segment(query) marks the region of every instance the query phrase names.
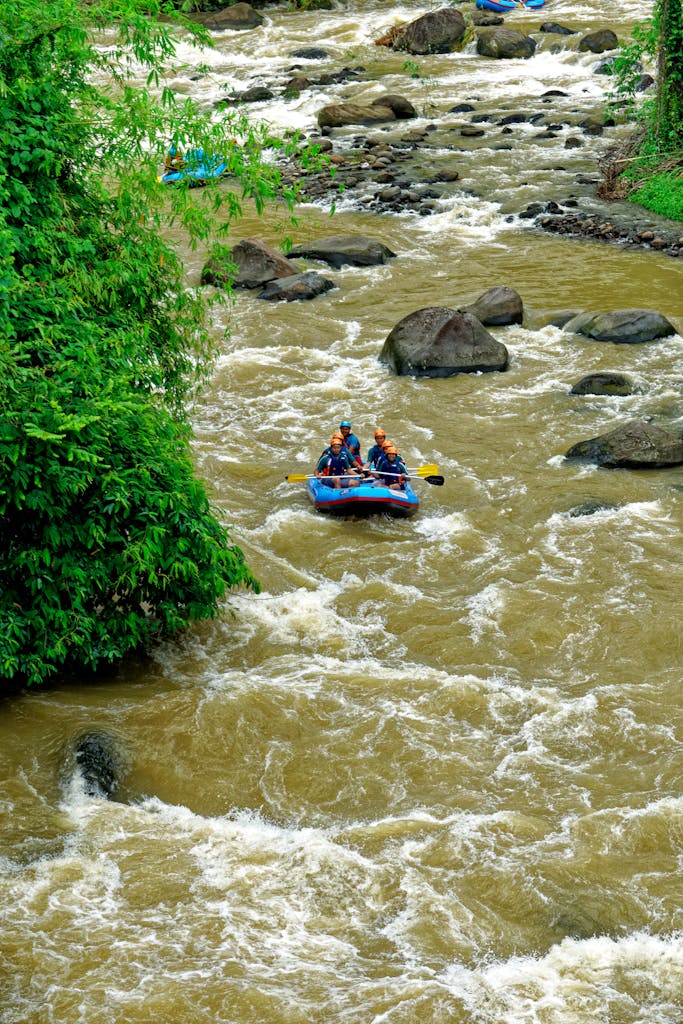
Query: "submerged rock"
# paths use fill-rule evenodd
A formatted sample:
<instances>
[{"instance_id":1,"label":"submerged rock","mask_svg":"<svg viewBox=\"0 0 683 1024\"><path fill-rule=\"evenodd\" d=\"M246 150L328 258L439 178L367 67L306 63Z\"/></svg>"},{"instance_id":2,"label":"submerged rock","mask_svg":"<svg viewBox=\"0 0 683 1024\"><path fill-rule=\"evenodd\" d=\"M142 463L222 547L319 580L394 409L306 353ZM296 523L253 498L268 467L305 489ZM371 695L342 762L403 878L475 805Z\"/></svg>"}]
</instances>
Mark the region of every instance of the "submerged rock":
<instances>
[{"instance_id":1,"label":"submerged rock","mask_svg":"<svg viewBox=\"0 0 683 1024\"><path fill-rule=\"evenodd\" d=\"M600 501L596 499L583 502L569 509L567 515L572 518L576 518L593 515L599 512L606 511L611 511L617 508L617 506L608 502Z\"/></svg>"},{"instance_id":2,"label":"submerged rock","mask_svg":"<svg viewBox=\"0 0 683 1024\"><path fill-rule=\"evenodd\" d=\"M615 372L596 372L586 376L571 387L570 394L583 395L627 396L633 394L634 390L633 384L625 375Z\"/></svg>"},{"instance_id":3,"label":"submerged rock","mask_svg":"<svg viewBox=\"0 0 683 1024\"><path fill-rule=\"evenodd\" d=\"M605 434L575 444L566 453L567 459L584 459L605 467L640 468L654 468L683 464L683 440L666 430L643 421L633 420L625 423Z\"/></svg>"},{"instance_id":4,"label":"submerged rock","mask_svg":"<svg viewBox=\"0 0 683 1024\"><path fill-rule=\"evenodd\" d=\"M329 52L322 48L313 46L311 47L304 47L293 50L290 54L290 57L312 60L321 60L329 58Z\"/></svg>"},{"instance_id":5,"label":"submerged rock","mask_svg":"<svg viewBox=\"0 0 683 1024\"><path fill-rule=\"evenodd\" d=\"M114 799L120 785L125 765L125 760L118 741L105 732L88 732L75 741L73 753L76 769L82 777L86 794L94 798Z\"/></svg>"},{"instance_id":6,"label":"submerged rock","mask_svg":"<svg viewBox=\"0 0 683 1024\"><path fill-rule=\"evenodd\" d=\"M544 22L540 27L539 31L543 33L566 35L576 34L576 30L570 28L559 23L551 22Z\"/></svg>"},{"instance_id":7,"label":"submerged rock","mask_svg":"<svg viewBox=\"0 0 683 1024\"><path fill-rule=\"evenodd\" d=\"M444 307L428 307L416 311L401 320L393 329L387 338L379 356L380 361L386 363L398 375L409 375L419 377L445 377L464 372L485 372L506 369L508 362L507 348L488 333L478 319L471 314Z\"/></svg>"}]
</instances>

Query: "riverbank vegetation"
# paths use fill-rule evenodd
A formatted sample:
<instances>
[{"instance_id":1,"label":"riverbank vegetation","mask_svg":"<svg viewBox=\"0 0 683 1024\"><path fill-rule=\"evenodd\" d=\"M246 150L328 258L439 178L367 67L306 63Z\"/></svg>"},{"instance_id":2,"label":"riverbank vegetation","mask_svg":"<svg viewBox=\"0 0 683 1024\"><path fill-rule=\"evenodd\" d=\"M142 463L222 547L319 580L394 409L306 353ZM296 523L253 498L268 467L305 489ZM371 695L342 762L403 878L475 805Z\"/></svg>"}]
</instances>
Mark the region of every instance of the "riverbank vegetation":
<instances>
[{"instance_id":1,"label":"riverbank vegetation","mask_svg":"<svg viewBox=\"0 0 683 1024\"><path fill-rule=\"evenodd\" d=\"M657 0L652 17L646 22L636 26L630 43L623 47L612 68L615 77L614 100L635 122L633 134L627 146L608 167L605 194L624 195L652 211L677 220L683 220L683 13L681 0ZM656 67L656 81L652 97L637 104L644 60L649 60Z\"/></svg>"},{"instance_id":2,"label":"riverbank vegetation","mask_svg":"<svg viewBox=\"0 0 683 1024\"><path fill-rule=\"evenodd\" d=\"M225 594L235 585L259 588L240 551L212 510L206 490L193 471L187 403L210 370L216 349L204 296L187 287L181 259L163 236L168 223L180 225L189 245L222 245L247 196L259 207L278 193L291 203L294 197L281 188L277 170L261 160L262 147L281 144L229 112L217 123L161 86L164 63L173 57L175 22L206 44L202 29L162 13L156 0L44 0L8 0L0 8L0 196L0 679L36 685L64 670L93 670L221 610ZM169 142L225 155L233 184L219 189L160 186L158 176Z\"/></svg>"}]
</instances>

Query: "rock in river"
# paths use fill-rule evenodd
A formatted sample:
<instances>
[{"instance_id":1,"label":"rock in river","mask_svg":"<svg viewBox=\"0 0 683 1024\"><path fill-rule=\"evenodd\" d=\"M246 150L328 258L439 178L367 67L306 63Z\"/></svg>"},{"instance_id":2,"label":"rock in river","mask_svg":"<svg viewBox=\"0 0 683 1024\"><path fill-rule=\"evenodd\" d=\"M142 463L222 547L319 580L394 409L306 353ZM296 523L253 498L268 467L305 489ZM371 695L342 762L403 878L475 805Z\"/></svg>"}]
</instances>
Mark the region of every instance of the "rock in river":
<instances>
[{"instance_id":1,"label":"rock in river","mask_svg":"<svg viewBox=\"0 0 683 1024\"><path fill-rule=\"evenodd\" d=\"M261 26L265 20L263 15L256 11L248 3L241 2L228 6L220 10L188 14L188 18L203 25L211 31L218 31L231 30L235 31L251 29Z\"/></svg>"},{"instance_id":2,"label":"rock in river","mask_svg":"<svg viewBox=\"0 0 683 1024\"><path fill-rule=\"evenodd\" d=\"M625 375L615 372L604 371L589 374L572 386L569 394L578 395L617 396L627 396L633 394L634 390L633 384Z\"/></svg>"},{"instance_id":3,"label":"rock in river","mask_svg":"<svg viewBox=\"0 0 683 1024\"><path fill-rule=\"evenodd\" d=\"M271 281L257 297L269 301L292 301L311 300L335 287L334 282L313 271L303 273Z\"/></svg>"},{"instance_id":4,"label":"rock in river","mask_svg":"<svg viewBox=\"0 0 683 1024\"><path fill-rule=\"evenodd\" d=\"M523 320L523 304L520 295L513 289L507 286L494 286L488 290L472 304L466 307L464 311L471 313L485 326L498 326L514 324L521 324Z\"/></svg>"},{"instance_id":5,"label":"rock in river","mask_svg":"<svg viewBox=\"0 0 683 1024\"><path fill-rule=\"evenodd\" d=\"M675 329L668 319L656 311L643 309L624 309L611 312L584 312L567 322L564 327L565 331L582 335L596 341L604 341L623 344L632 344L656 340L676 333Z\"/></svg>"},{"instance_id":6,"label":"rock in river","mask_svg":"<svg viewBox=\"0 0 683 1024\"><path fill-rule=\"evenodd\" d=\"M455 49L462 40L466 31L466 25L463 15L452 7L448 7L426 13L392 35L392 39L389 45L395 50L407 52L416 55L423 55L435 53L447 53Z\"/></svg>"},{"instance_id":7,"label":"rock in river","mask_svg":"<svg viewBox=\"0 0 683 1024\"><path fill-rule=\"evenodd\" d=\"M227 264L213 258L208 261L202 270L201 283L223 288L232 281L236 287L253 289L261 287L274 279L287 277L298 274L297 267L286 259L278 250L257 239L247 238L236 244L230 252L234 264Z\"/></svg>"},{"instance_id":8,"label":"rock in river","mask_svg":"<svg viewBox=\"0 0 683 1024\"><path fill-rule=\"evenodd\" d=\"M600 465L615 468L653 468L683 464L683 440L670 432L647 422L634 420L622 424L608 433L574 444L565 455L569 459L584 459Z\"/></svg>"},{"instance_id":9,"label":"rock in river","mask_svg":"<svg viewBox=\"0 0 683 1024\"><path fill-rule=\"evenodd\" d=\"M397 375L445 377L464 372L483 372L506 369L508 361L507 348L490 335L476 317L471 314L444 307L428 307L416 311L399 321L387 338L379 356L380 361L388 364Z\"/></svg>"},{"instance_id":10,"label":"rock in river","mask_svg":"<svg viewBox=\"0 0 683 1024\"><path fill-rule=\"evenodd\" d=\"M323 261L336 269L344 265L361 266L370 266L384 264L396 255L382 243L362 235L339 235L326 237L293 246L288 255L290 259L306 257Z\"/></svg>"},{"instance_id":11,"label":"rock in river","mask_svg":"<svg viewBox=\"0 0 683 1024\"><path fill-rule=\"evenodd\" d=\"M534 55L536 47L535 40L519 31L502 26L503 27L484 28L477 33L477 53L484 56L495 58L520 58L527 59Z\"/></svg>"}]
</instances>

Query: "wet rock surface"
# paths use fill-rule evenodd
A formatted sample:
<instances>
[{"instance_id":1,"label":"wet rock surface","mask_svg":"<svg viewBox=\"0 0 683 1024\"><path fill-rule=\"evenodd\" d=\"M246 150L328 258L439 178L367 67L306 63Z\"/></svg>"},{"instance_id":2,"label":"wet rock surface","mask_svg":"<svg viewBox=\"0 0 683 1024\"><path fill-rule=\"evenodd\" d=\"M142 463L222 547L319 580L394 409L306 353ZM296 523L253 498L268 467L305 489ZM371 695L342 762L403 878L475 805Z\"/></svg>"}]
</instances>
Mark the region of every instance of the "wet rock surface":
<instances>
[{"instance_id":1,"label":"wet rock surface","mask_svg":"<svg viewBox=\"0 0 683 1024\"><path fill-rule=\"evenodd\" d=\"M298 274L298 268L291 263L276 249L257 239L249 238L237 243L231 250L232 264L225 264L213 258L209 260L202 270L201 283L225 288L231 281L236 287L251 289L262 287L272 280Z\"/></svg>"},{"instance_id":2,"label":"wet rock surface","mask_svg":"<svg viewBox=\"0 0 683 1024\"><path fill-rule=\"evenodd\" d=\"M683 225L651 213L641 208L624 203L612 203L592 203L597 208L590 211L569 208L568 203L557 203L533 214L536 225L546 232L585 238L630 247L653 249L677 258L683 255Z\"/></svg>"},{"instance_id":3,"label":"wet rock surface","mask_svg":"<svg viewBox=\"0 0 683 1024\"><path fill-rule=\"evenodd\" d=\"M513 289L507 286L495 286L488 290L472 304L466 307L464 311L472 314L485 326L500 326L514 324L521 324L523 320L523 303L520 295Z\"/></svg>"},{"instance_id":4,"label":"wet rock surface","mask_svg":"<svg viewBox=\"0 0 683 1024\"><path fill-rule=\"evenodd\" d=\"M92 798L107 799L115 799L121 783L125 765L125 759L119 742L106 732L93 731L84 734L75 740L72 753L68 757L67 773L74 767L81 776L86 794Z\"/></svg>"},{"instance_id":5,"label":"wet rock surface","mask_svg":"<svg viewBox=\"0 0 683 1024\"><path fill-rule=\"evenodd\" d=\"M642 309L623 309L606 312L583 312L565 324L564 330L570 333L578 334L594 341L618 344L637 344L654 341L671 336L677 332L668 319L657 311Z\"/></svg>"},{"instance_id":6,"label":"wet rock surface","mask_svg":"<svg viewBox=\"0 0 683 1024\"><path fill-rule=\"evenodd\" d=\"M605 434L579 442L571 447L566 454L567 459L583 459L603 466L615 468L654 468L683 464L683 440L667 430L650 423L632 419Z\"/></svg>"},{"instance_id":7,"label":"wet rock surface","mask_svg":"<svg viewBox=\"0 0 683 1024\"><path fill-rule=\"evenodd\" d=\"M495 339L472 314L444 307L428 307L416 311L403 318L393 329L387 338L379 356L380 362L386 363L396 374L420 377L448 377L459 373L499 371L507 368L508 354L505 345Z\"/></svg>"},{"instance_id":8,"label":"wet rock surface","mask_svg":"<svg viewBox=\"0 0 683 1024\"><path fill-rule=\"evenodd\" d=\"M308 301L313 299L335 287L334 282L313 271L303 273L283 278L279 278L268 283L264 289L258 294L257 298L272 302Z\"/></svg>"},{"instance_id":9,"label":"wet rock surface","mask_svg":"<svg viewBox=\"0 0 683 1024\"><path fill-rule=\"evenodd\" d=\"M615 372L596 372L585 376L570 388L570 394L577 395L616 396L627 396L634 393L635 388L631 380L623 374Z\"/></svg>"},{"instance_id":10,"label":"wet rock surface","mask_svg":"<svg viewBox=\"0 0 683 1024\"><path fill-rule=\"evenodd\" d=\"M384 264L397 255L381 242L361 235L347 235L345 236L329 236L293 246L288 255L290 259L309 258L324 261L336 269L345 265L358 266L371 266Z\"/></svg>"},{"instance_id":11,"label":"wet rock surface","mask_svg":"<svg viewBox=\"0 0 683 1024\"><path fill-rule=\"evenodd\" d=\"M386 45L393 49L416 55L424 55L434 53L448 53L458 46L466 33L466 23L461 13L451 6L426 13L405 26L392 27L387 34L377 41L377 45Z\"/></svg>"}]
</instances>

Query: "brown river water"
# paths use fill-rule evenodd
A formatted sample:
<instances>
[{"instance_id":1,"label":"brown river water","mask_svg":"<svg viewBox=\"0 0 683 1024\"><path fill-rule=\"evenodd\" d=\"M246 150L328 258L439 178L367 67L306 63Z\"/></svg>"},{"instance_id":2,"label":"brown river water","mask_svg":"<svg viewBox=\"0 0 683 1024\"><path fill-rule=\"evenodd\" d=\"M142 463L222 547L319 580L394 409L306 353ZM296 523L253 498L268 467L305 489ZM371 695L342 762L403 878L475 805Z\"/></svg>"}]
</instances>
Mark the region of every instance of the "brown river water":
<instances>
[{"instance_id":1,"label":"brown river water","mask_svg":"<svg viewBox=\"0 0 683 1024\"><path fill-rule=\"evenodd\" d=\"M665 255L543 235L513 215L531 201L574 195L590 206L593 190L579 183L609 142L606 136L565 151L566 126L549 142L515 125L513 149L496 150L497 128L455 158L462 177L432 216L370 213L350 196L331 220L325 204L300 210L293 241L357 232L379 239L398 255L384 266L366 269L317 267L339 287L310 303L269 304L241 292L225 315L232 327L212 380L194 411L197 467L263 586L262 595L236 594L225 614L109 676L5 699L0 710L0 1024L442 1024L678 1024L683 1018L683 723L680 698L681 470L611 471L565 461L569 446L637 416L680 430L683 337L630 347L591 342L544 325L556 310L653 307L683 330L682 266ZM599 0L574 5L562 0L518 21L543 43L530 61L488 61L473 52L420 59L420 80L403 70L404 55L374 51L371 40L392 24L428 10L427 4L362 1L310 16L272 9L263 30L218 36L212 76L190 81L200 56L182 46L170 83L212 102L224 80L236 88L286 78L293 48L314 43L329 51L328 67L363 64L363 79L256 106L256 115L311 132L323 103L398 91L441 125L451 104L473 98L480 112L530 109L548 87L566 91L552 115L598 106L606 83L572 37L540 36L541 22L556 20L584 32L609 24L622 36L643 9L631 1L617 14ZM341 417L350 418L366 449L378 424L397 440L410 466L437 462L444 487L419 482L421 507L413 520L330 520L310 508L302 484L287 484L285 474L306 472ZM466 305L495 283L511 285L525 301L525 325L492 329L510 351L509 371L439 380L396 378L376 358L398 319L425 305ZM89 797L69 755L78 737L93 730L115 737L124 763L117 801ZM600 370L624 371L640 386L631 397L576 397L568 391L583 375ZM282 211L258 219L248 211L235 236L279 240ZM595 515L571 516L570 510L590 500L603 506ZM204 253L189 258L188 283L196 286Z\"/></svg>"}]
</instances>

